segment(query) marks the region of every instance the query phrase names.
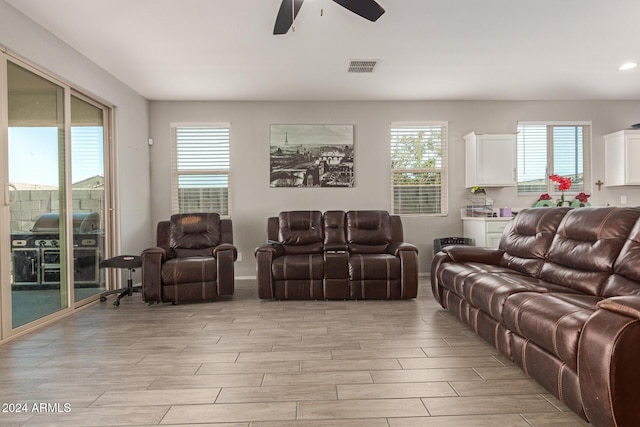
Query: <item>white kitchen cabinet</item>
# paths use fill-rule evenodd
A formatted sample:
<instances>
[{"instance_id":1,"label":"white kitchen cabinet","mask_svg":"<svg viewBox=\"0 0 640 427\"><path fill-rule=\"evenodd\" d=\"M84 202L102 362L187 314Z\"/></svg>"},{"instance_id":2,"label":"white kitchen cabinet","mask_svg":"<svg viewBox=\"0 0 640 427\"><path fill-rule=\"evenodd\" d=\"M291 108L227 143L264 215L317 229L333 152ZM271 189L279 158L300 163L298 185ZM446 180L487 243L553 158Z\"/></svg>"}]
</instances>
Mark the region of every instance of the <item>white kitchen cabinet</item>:
<instances>
[{"instance_id":1,"label":"white kitchen cabinet","mask_svg":"<svg viewBox=\"0 0 640 427\"><path fill-rule=\"evenodd\" d=\"M477 186L484 187L501 187L516 186L516 134L480 134L473 132L464 136L465 144L465 182L467 189Z\"/></svg>"},{"instance_id":2,"label":"white kitchen cabinet","mask_svg":"<svg viewBox=\"0 0 640 427\"><path fill-rule=\"evenodd\" d=\"M503 231L511 219L511 218L468 217L463 217L463 237L473 238L475 242L475 246L483 247L498 248Z\"/></svg>"},{"instance_id":3,"label":"white kitchen cabinet","mask_svg":"<svg viewBox=\"0 0 640 427\"><path fill-rule=\"evenodd\" d=\"M621 130L604 136L605 144L605 186L640 185L640 152L640 130Z\"/></svg>"}]
</instances>

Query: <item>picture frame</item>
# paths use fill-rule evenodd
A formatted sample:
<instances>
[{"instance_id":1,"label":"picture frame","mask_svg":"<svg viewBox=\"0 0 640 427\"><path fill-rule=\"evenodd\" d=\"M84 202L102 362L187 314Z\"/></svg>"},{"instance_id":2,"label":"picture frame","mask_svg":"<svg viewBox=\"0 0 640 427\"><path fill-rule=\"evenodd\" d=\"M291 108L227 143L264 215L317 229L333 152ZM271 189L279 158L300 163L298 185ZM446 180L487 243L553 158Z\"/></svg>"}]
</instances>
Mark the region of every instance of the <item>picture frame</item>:
<instances>
[{"instance_id":1,"label":"picture frame","mask_svg":"<svg viewBox=\"0 0 640 427\"><path fill-rule=\"evenodd\" d=\"M305 125L295 124L275 124L270 126L270 187L303 187L307 188L322 187L354 187L354 125L318 124Z\"/></svg>"}]
</instances>

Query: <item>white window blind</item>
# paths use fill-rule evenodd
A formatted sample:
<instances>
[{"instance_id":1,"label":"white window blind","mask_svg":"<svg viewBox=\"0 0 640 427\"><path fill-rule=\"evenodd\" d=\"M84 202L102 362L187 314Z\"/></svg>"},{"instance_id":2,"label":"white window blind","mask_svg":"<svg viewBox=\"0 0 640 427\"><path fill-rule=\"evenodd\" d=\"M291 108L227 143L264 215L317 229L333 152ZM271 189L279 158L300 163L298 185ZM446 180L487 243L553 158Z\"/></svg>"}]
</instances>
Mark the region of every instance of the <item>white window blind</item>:
<instances>
[{"instance_id":1,"label":"white window blind","mask_svg":"<svg viewBox=\"0 0 640 427\"><path fill-rule=\"evenodd\" d=\"M222 216L230 216L230 197L229 186L230 164L230 128L228 124L211 126L172 126L173 155L172 170L173 174L172 187L173 213L212 212L218 213Z\"/></svg>"},{"instance_id":2,"label":"white window blind","mask_svg":"<svg viewBox=\"0 0 640 427\"><path fill-rule=\"evenodd\" d=\"M517 150L518 192L522 194L531 193L552 193L558 191L557 185L548 179L550 175L555 174L573 179L570 193L576 193L584 191L585 187L584 183L588 176L587 160L584 155L588 150L588 143L590 132L590 125L581 123L576 124L568 123L518 123Z\"/></svg>"},{"instance_id":3,"label":"white window blind","mask_svg":"<svg viewBox=\"0 0 640 427\"><path fill-rule=\"evenodd\" d=\"M392 123L390 131L392 206L393 214L416 215L445 215L447 211L447 175L446 171L447 163L447 123L404 124Z\"/></svg>"}]
</instances>

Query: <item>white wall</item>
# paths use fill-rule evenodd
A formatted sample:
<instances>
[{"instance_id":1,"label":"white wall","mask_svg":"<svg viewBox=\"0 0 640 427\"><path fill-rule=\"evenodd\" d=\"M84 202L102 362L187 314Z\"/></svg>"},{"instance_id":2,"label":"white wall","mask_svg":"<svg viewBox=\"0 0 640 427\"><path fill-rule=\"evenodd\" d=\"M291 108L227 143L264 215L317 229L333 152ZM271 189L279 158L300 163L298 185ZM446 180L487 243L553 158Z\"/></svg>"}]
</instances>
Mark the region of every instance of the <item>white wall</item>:
<instances>
[{"instance_id":1,"label":"white wall","mask_svg":"<svg viewBox=\"0 0 640 427\"><path fill-rule=\"evenodd\" d=\"M154 102L150 103L80 54L0 0L0 44L79 87L102 98L116 106L116 132L117 164L121 253L137 253L154 243L155 222L170 216L170 156L169 123L174 122L232 122L232 214L236 244L245 260L237 265L237 274L243 276L255 274L253 250L264 239L266 219L282 210L299 209L390 209L388 128L391 121L445 120L449 122L449 199L449 217L404 217L406 239L420 247L420 270L428 272L433 238L461 234L462 227L458 212L469 193L464 187L464 156L462 136L471 131L490 133L514 132L517 120L592 120L592 182L604 179L604 156L602 135L640 122L640 102L593 101L589 102L454 102L436 101L414 102ZM269 187L269 124L355 124L355 187L348 189L290 189ZM619 204L621 195L627 195L629 205L640 205L640 187L606 188L600 191L592 187L592 204ZM534 202L533 197L519 198L513 189L489 190L497 206L527 206ZM146 146L149 135L155 140L152 148Z\"/></svg>"},{"instance_id":2,"label":"white wall","mask_svg":"<svg viewBox=\"0 0 640 427\"><path fill-rule=\"evenodd\" d=\"M115 106L115 140L117 156L117 173L118 215L120 225L121 253L137 253L154 242L149 233L150 211L150 192L148 135L149 109L147 100L139 95L82 55L30 20L3 1L0 1L0 44L39 67L60 77L74 86L97 96Z\"/></svg>"},{"instance_id":3,"label":"white wall","mask_svg":"<svg viewBox=\"0 0 640 427\"><path fill-rule=\"evenodd\" d=\"M449 122L449 215L445 217L403 217L406 239L420 248L420 272L428 272L432 252L432 242L435 237L462 235L460 209L470 194L464 186L464 149L462 136L472 131L487 133L514 133L517 120L569 120L592 121L592 183L604 179L604 156L602 135L625 128L640 121L640 102L618 101L566 102L465 102L427 101L423 102L150 102L150 132L154 142L151 152L151 216L153 224L170 216L170 122L231 122L231 180L232 216L234 227L234 242L243 254L243 262L236 264L236 275L250 276L255 274L253 249L265 239L266 218L283 210L304 209L328 210L333 209L390 209L389 140L389 123L395 121L421 121L444 120ZM355 187L338 189L269 188L269 128L270 124L354 124ZM591 204L619 204L621 194L628 195L628 204L640 205L640 187L604 188L600 191L593 185ZM494 198L494 206L529 207L538 197L518 197L515 189L491 189L488 194Z\"/></svg>"}]
</instances>

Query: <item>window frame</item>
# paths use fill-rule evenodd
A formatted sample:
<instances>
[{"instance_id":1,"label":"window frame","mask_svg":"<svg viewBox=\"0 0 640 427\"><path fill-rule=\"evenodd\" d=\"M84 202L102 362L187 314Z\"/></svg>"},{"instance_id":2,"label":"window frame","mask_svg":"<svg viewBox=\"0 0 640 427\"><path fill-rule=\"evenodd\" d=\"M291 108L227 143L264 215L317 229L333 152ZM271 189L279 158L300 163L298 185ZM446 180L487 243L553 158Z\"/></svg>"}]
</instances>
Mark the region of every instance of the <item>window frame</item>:
<instances>
[{"instance_id":1,"label":"window frame","mask_svg":"<svg viewBox=\"0 0 640 427\"><path fill-rule=\"evenodd\" d=\"M226 213L221 212L217 212L221 218L229 218L231 215L231 159L231 123L227 122L209 122L201 123L184 122L182 123L170 123L171 155L171 201L173 214L184 213L193 213L189 210L181 211L180 207L179 186L179 179L181 176L198 175L225 175L227 179L227 200ZM224 168L182 169L178 170L178 129L226 129L228 136L227 142L228 150L228 167Z\"/></svg>"},{"instance_id":2,"label":"window frame","mask_svg":"<svg viewBox=\"0 0 640 427\"><path fill-rule=\"evenodd\" d=\"M516 129L519 133L520 126L547 126L547 142L546 174L545 178L546 184L546 189L539 190L523 191L520 190L520 157L519 159L520 145L519 139L517 136L517 178L516 187L517 195L523 197L547 193L553 196L559 196L563 193L557 189L557 184L550 180L549 176L555 174L554 167L554 141L552 136L554 127L583 127L582 155L583 189L571 189L565 192L565 195L576 195L581 192L591 193L591 169L590 150L592 138L592 121L518 121L516 124Z\"/></svg>"},{"instance_id":3,"label":"window frame","mask_svg":"<svg viewBox=\"0 0 640 427\"><path fill-rule=\"evenodd\" d=\"M448 121L419 121L417 122L391 122L389 127L390 185L390 195L391 213L397 215L405 216L442 217L448 216L448 150L449 126ZM442 133L441 138L441 152L440 161L441 165L439 167L419 168L393 168L394 133L398 129L408 129L415 128L417 133L419 128L433 128L439 126ZM394 189L402 186L394 185L394 178L397 173L440 173L440 207L439 212L421 212L417 213L405 212L398 212L396 209L396 198Z\"/></svg>"}]
</instances>

